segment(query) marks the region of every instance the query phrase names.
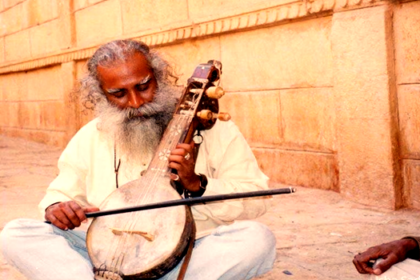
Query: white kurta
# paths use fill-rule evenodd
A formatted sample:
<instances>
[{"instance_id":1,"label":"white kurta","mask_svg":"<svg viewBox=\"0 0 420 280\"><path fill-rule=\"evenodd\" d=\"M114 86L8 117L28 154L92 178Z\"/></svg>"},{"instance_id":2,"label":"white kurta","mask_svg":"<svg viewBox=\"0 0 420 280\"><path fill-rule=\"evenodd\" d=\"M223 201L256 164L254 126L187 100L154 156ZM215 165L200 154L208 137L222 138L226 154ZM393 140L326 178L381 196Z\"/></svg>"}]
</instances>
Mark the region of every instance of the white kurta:
<instances>
[{"instance_id":1,"label":"white kurta","mask_svg":"<svg viewBox=\"0 0 420 280\"><path fill-rule=\"evenodd\" d=\"M39 205L40 212L44 213L46 208L53 203L74 200L83 206L89 205L98 207L105 198L116 189L114 166L114 154L113 143L106 141L102 134L97 128L98 120L95 119L83 127L72 139L60 157L58 162L59 174L48 188L45 196ZM213 128L202 132L204 140L200 147L195 169L196 173L205 174L208 178L208 184L204 196L267 189L268 178L261 172L253 153L235 124L231 121L225 122L218 121ZM197 238L206 235L219 225L224 224L229 224L238 219L253 219L266 212L266 198L254 198L252 199L232 200L191 207L197 227ZM142 171L148 168L146 163L140 163L130 170L125 169L124 159L122 159L119 175L119 186L139 178Z\"/></svg>"}]
</instances>

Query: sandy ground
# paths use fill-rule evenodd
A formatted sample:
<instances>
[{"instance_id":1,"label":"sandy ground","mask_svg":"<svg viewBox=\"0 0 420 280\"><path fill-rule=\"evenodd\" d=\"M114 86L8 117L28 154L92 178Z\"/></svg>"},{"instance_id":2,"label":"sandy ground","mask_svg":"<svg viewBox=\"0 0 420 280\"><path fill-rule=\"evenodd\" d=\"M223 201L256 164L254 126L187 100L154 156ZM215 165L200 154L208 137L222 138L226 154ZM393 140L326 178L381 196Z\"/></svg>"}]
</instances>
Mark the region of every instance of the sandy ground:
<instances>
[{"instance_id":1,"label":"sandy ground","mask_svg":"<svg viewBox=\"0 0 420 280\"><path fill-rule=\"evenodd\" d=\"M404 236L420 234L420 211L406 210L394 211L369 207L343 199L340 194L333 192L307 188L297 187L297 193L277 196L272 199L272 206L268 212L258 220L268 225L276 235L277 241L277 258L273 270L260 278L265 280L292 279L363 279L355 270L352 263L352 258L356 253L376 244L398 239ZM1 201L0 216L0 231L9 220L22 217L42 219L37 209L37 204L43 196L45 189L57 173L56 163L61 150L25 140L0 136L0 197ZM21 280L26 279L5 261L0 254L0 279ZM289 187L282 185L271 185L272 188Z\"/></svg>"}]
</instances>

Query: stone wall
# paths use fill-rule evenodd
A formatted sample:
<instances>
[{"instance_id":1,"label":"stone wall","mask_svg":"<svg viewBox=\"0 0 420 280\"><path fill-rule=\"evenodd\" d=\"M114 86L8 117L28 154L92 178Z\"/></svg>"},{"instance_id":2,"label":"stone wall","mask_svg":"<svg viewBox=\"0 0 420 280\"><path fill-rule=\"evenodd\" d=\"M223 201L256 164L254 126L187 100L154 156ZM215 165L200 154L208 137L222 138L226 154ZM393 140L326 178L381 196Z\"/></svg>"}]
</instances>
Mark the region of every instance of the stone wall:
<instances>
[{"instance_id":1,"label":"stone wall","mask_svg":"<svg viewBox=\"0 0 420 280\"><path fill-rule=\"evenodd\" d=\"M228 94L221 100L222 111L228 111L249 142L263 170L275 182L338 191L346 197L372 206L389 208L410 207L420 209L420 144L415 140L420 128L419 108L420 102L420 1L334 0L276 0L262 1L250 0L184 1L88 0L0 0L0 133L34 140L63 147L79 128L93 117L91 112L82 109L71 89L83 74L85 62L99 45L112 39L133 38L142 40L161 51L175 66L184 84L197 64L214 58L223 62L222 85Z\"/></svg>"}]
</instances>

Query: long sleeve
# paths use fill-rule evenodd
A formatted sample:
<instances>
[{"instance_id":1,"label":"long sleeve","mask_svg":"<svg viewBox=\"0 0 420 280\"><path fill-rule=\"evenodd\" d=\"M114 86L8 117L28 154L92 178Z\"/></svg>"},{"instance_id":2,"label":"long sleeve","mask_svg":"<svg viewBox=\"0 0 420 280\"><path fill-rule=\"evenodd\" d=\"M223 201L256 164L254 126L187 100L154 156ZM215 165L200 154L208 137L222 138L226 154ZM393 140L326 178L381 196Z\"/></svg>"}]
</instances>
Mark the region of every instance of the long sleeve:
<instances>
[{"instance_id":1,"label":"long sleeve","mask_svg":"<svg viewBox=\"0 0 420 280\"><path fill-rule=\"evenodd\" d=\"M74 200L82 206L89 205L88 198L87 198L89 190L87 186L88 181L92 173L91 167L95 146L99 146L96 134L96 121L92 121L80 130L71 140L59 158L58 164L59 174L51 183L47 189L46 194L38 206L41 213L44 213L46 208L53 203Z\"/></svg>"},{"instance_id":2,"label":"long sleeve","mask_svg":"<svg viewBox=\"0 0 420 280\"><path fill-rule=\"evenodd\" d=\"M260 169L251 149L237 127L233 122L217 122L215 126L211 129L202 133L204 140L200 147L196 165L196 173L201 173L206 175L209 181L204 196L211 195L253 191L268 189L268 177L264 175ZM200 221L203 225L206 229L205 223L224 224L229 223L239 219L253 219L265 213L267 205L267 198L248 198L244 199L232 200L211 203L193 207L193 213L196 220L198 229L200 230Z\"/></svg>"},{"instance_id":3,"label":"long sleeve","mask_svg":"<svg viewBox=\"0 0 420 280\"><path fill-rule=\"evenodd\" d=\"M420 258L420 249L419 244L420 246L420 237L410 236L408 236L403 238L404 239L410 239L414 240L417 244L417 246L416 248L412 250L407 253L407 258L416 259L414 260L419 260Z\"/></svg>"}]
</instances>

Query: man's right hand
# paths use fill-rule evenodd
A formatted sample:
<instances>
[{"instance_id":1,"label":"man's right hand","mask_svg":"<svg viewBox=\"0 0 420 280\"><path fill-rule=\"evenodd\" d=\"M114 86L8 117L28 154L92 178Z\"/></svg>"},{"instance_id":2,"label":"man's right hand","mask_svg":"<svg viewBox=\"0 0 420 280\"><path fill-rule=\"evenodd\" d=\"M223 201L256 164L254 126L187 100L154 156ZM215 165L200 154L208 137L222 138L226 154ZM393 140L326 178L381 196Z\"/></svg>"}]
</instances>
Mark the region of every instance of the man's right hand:
<instances>
[{"instance_id":1,"label":"man's right hand","mask_svg":"<svg viewBox=\"0 0 420 280\"><path fill-rule=\"evenodd\" d=\"M414 249L418 246L416 241L409 239L401 239L369 248L368 250L355 256L354 255L353 263L358 271L360 273L365 274L369 273L370 274L380 275L387 270L393 265L406 259L408 252ZM384 259L373 267L371 262L376 260L380 258Z\"/></svg>"},{"instance_id":2,"label":"man's right hand","mask_svg":"<svg viewBox=\"0 0 420 280\"><path fill-rule=\"evenodd\" d=\"M86 217L85 213L99 211L99 208L94 207L84 208L80 207L75 201L68 201L66 202L61 202L51 205L46 209L45 214L45 219L50 222L57 227L63 230L73 229L80 226L82 222L86 221Z\"/></svg>"}]
</instances>

